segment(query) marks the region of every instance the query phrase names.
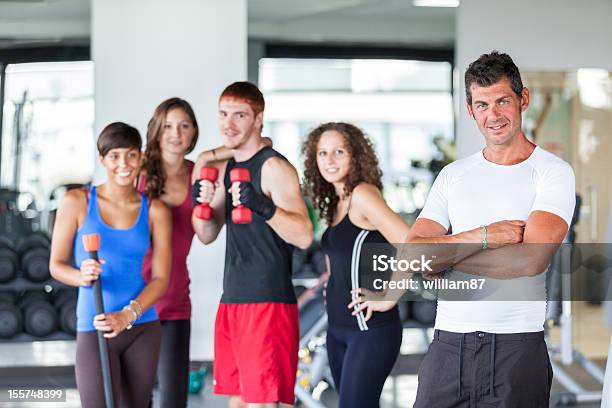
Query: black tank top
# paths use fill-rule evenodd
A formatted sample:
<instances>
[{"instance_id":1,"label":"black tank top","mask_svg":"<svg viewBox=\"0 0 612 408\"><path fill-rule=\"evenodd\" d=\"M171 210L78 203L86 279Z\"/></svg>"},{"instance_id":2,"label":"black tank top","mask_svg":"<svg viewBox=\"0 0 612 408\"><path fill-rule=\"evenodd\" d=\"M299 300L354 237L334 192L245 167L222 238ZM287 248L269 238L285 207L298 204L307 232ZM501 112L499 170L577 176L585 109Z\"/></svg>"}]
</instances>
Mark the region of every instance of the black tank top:
<instances>
[{"instance_id":1,"label":"black tank top","mask_svg":"<svg viewBox=\"0 0 612 408\"><path fill-rule=\"evenodd\" d=\"M234 224L231 219L232 205L232 196L226 192L226 220L227 232L225 266L221 303L260 303L265 302L288 303L296 303L296 299L293 289L291 278L291 266L293 246L284 241L266 222L262 217L254 213L250 224ZM271 148L266 147L259 151L247 161L237 162L233 159L229 160L225 171L224 184L226 191L231 187L230 172L233 168L241 167L249 170L252 184L256 192L262 194L261 181L261 169L266 160L273 157L279 157L286 160L282 155Z\"/></svg>"},{"instance_id":2,"label":"black tank top","mask_svg":"<svg viewBox=\"0 0 612 408\"><path fill-rule=\"evenodd\" d=\"M363 287L360 281L359 266L361 262L360 256L363 245L371 243L373 244L388 243L378 231L370 231L358 227L351 222L348 214L335 226L331 226L323 233L322 244L323 249L330 259L331 273L326 291L326 299L329 327L356 329L364 331L371 327L377 327L399 321L399 314L396 307L386 312L375 312L366 323L364 313L360 313L356 316L352 316L352 311L346 307L352 300L351 289Z\"/></svg>"}]
</instances>

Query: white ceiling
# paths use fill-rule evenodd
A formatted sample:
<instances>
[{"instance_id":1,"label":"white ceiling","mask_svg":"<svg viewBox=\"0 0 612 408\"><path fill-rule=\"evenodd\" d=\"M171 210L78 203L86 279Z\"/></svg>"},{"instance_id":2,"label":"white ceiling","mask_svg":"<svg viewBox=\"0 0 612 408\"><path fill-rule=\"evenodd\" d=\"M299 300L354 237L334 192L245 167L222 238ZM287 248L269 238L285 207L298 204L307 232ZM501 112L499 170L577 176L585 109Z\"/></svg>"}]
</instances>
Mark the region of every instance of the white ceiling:
<instances>
[{"instance_id":1,"label":"white ceiling","mask_svg":"<svg viewBox=\"0 0 612 408\"><path fill-rule=\"evenodd\" d=\"M414 19L431 17L436 18L454 18L455 9L447 8L414 7L411 0L311 0L307 1L297 0L249 0L249 20L271 20L294 19L319 16L344 18L349 17L381 17Z\"/></svg>"},{"instance_id":2,"label":"white ceiling","mask_svg":"<svg viewBox=\"0 0 612 408\"><path fill-rule=\"evenodd\" d=\"M248 0L249 37L253 39L265 39L315 42L335 41L392 43L412 45L453 45L456 8L432 8L414 7L411 0ZM22 0L12 1L0 0L0 38L5 43L12 41L42 40L89 39L91 5L90 0Z\"/></svg>"},{"instance_id":3,"label":"white ceiling","mask_svg":"<svg viewBox=\"0 0 612 408\"><path fill-rule=\"evenodd\" d=\"M82 19L89 20L90 16L90 0L56 0L34 1L12 1L0 0L0 22L5 20L12 21L43 20L51 20Z\"/></svg>"}]
</instances>

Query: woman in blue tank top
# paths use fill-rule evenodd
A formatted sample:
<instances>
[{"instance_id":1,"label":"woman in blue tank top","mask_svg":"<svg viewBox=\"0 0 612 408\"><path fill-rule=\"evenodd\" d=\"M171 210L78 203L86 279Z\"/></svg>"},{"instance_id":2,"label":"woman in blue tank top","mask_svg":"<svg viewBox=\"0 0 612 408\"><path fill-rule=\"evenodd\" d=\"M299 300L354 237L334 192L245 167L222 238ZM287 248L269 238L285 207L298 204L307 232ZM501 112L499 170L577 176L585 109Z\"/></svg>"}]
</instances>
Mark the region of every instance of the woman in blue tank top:
<instances>
[{"instance_id":1,"label":"woman in blue tank top","mask_svg":"<svg viewBox=\"0 0 612 408\"><path fill-rule=\"evenodd\" d=\"M326 300L328 319L327 348L330 366L338 394L340 408L371 408L379 406L380 397L384 383L392 368L398 355L402 337L402 329L397 308L374 315L359 313L354 316L347 306L357 295L351 292L360 287L359 274L359 255L364 244L389 242L396 243L405 242L410 227L388 207L382 196L382 175L372 144L359 128L347 123L327 123L319 126L310 133L301 150L305 157L304 176L305 189L322 217L327 221L328 227L323 236L322 241L328 267L331 273L326 291Z\"/></svg>"},{"instance_id":2,"label":"woman in blue tank top","mask_svg":"<svg viewBox=\"0 0 612 408\"><path fill-rule=\"evenodd\" d=\"M83 407L105 407L104 393L96 330L103 331L107 339L115 407L148 407L154 382L161 337L159 321L153 304L166 290L169 278L171 221L169 210L158 200L149 200L135 189L134 183L140 167L142 142L138 130L118 121L109 125L101 132L97 145L101 163L106 170L108 181L98 186L92 186L89 192L74 189L65 195L58 210L53 235L50 262L51 275L57 280L79 288L77 311L76 379ZM83 244L83 235L96 233L100 236L99 263L89 258ZM105 313L96 316L92 284L100 276ZM153 249L152 279L146 284L141 274L143 258L151 245Z\"/></svg>"}]
</instances>

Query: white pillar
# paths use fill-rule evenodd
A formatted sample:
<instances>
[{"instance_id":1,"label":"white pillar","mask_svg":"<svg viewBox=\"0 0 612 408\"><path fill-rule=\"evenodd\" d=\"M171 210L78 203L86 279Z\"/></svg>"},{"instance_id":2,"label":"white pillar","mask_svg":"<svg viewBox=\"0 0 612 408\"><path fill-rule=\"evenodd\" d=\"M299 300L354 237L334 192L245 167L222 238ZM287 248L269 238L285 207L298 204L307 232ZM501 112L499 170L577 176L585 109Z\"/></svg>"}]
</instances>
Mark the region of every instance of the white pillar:
<instances>
[{"instance_id":1,"label":"white pillar","mask_svg":"<svg viewBox=\"0 0 612 408\"><path fill-rule=\"evenodd\" d=\"M191 103L196 113L200 128L199 141L192 158L201 150L221 143L216 121L218 94L231 82L247 79L247 0L185 0L170 2L166 0L92 0L92 56L95 66L95 135L99 133L104 126L115 121L123 121L138 128L144 139L146 135L146 125L155 107L164 99L175 96L185 99ZM191 275L191 295L193 306L191 352L191 360L212 360L214 315L220 297L224 258L225 235L223 232L215 244L205 247L195 240L189 260ZM103 174L98 166L95 178L96 183L103 181Z\"/></svg>"},{"instance_id":2,"label":"white pillar","mask_svg":"<svg viewBox=\"0 0 612 408\"><path fill-rule=\"evenodd\" d=\"M456 66L460 73L460 91L457 96L460 100L457 128L457 154L459 158L465 157L483 147L484 141L472 119L468 117L465 103L464 74L468 65L482 54L495 50L508 53L521 70L561 71L580 68L600 68L612 70L612 48L609 44L612 34L612 25L610 21L612 14L612 3L608 0L590 0L586 2L578 2L574 0L517 0L509 2L502 2L486 0L462 0L457 14L456 31Z\"/></svg>"}]
</instances>

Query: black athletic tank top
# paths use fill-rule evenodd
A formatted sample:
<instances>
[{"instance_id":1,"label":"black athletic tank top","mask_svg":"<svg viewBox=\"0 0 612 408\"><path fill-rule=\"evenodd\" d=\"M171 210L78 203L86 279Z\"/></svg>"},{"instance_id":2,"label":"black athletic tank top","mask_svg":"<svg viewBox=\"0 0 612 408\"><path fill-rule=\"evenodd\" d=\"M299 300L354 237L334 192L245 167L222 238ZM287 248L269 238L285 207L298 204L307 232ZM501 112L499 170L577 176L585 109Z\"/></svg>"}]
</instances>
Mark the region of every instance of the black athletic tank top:
<instances>
[{"instance_id":1,"label":"black athletic tank top","mask_svg":"<svg viewBox=\"0 0 612 408\"><path fill-rule=\"evenodd\" d=\"M293 246L285 242L266 222L262 217L254 213L250 224L234 224L231 219L232 205L232 196L226 192L226 221L227 231L225 266L221 303L260 303L265 302L288 303L296 303L296 299L293 289L291 278L292 251ZM261 183L261 169L266 160L273 157L279 157L286 160L282 155L271 148L266 147L259 151L247 161L237 162L233 159L229 160L225 171L224 184L226 191L231 187L230 172L233 168L241 167L249 170L252 184L256 192L262 194Z\"/></svg>"},{"instance_id":2,"label":"black athletic tank top","mask_svg":"<svg viewBox=\"0 0 612 408\"><path fill-rule=\"evenodd\" d=\"M365 313L360 313L356 316L352 316L352 311L346 307L352 300L351 290L361 287L359 269L361 249L367 243L386 243L385 238L377 231L372 231L359 228L351 222L348 213L337 226L331 226L323 233L322 244L323 249L330 260L331 272L326 291L326 299L329 327L356 329L364 331L371 327L377 327L399 321L399 314L396 307L386 312L375 312L367 323L364 319Z\"/></svg>"}]
</instances>

